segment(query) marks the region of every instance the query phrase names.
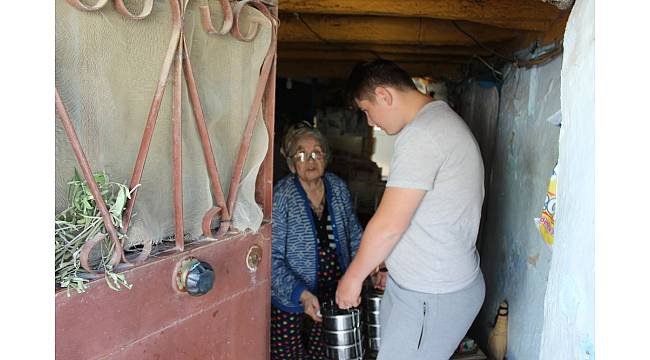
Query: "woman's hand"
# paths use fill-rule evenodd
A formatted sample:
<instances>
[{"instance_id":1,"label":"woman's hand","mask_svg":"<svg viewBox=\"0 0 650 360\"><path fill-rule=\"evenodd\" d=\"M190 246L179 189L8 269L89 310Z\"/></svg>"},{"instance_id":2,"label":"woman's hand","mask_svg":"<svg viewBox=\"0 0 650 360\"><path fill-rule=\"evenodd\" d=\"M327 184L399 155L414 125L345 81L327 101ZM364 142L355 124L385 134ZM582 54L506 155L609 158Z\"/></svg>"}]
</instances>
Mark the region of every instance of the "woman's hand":
<instances>
[{"instance_id":1,"label":"woman's hand","mask_svg":"<svg viewBox=\"0 0 650 360\"><path fill-rule=\"evenodd\" d=\"M310 316L313 320L317 322L321 322L322 318L320 315L320 306L318 298L313 294L307 290L304 290L301 295L300 298L301 303L303 304L305 313Z\"/></svg>"}]
</instances>

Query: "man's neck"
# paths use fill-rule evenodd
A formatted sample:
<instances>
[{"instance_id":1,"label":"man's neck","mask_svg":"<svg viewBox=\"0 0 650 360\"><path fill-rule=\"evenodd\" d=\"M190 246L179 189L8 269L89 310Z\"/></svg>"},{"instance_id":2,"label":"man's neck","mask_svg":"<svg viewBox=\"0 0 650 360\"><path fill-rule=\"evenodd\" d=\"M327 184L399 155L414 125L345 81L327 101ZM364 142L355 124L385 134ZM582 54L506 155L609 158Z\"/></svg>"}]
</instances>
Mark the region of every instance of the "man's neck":
<instances>
[{"instance_id":1,"label":"man's neck","mask_svg":"<svg viewBox=\"0 0 650 360\"><path fill-rule=\"evenodd\" d=\"M405 93L402 99L403 103L403 107L402 116L405 126L412 122L421 109L429 103L433 101L434 99L415 90L410 90L409 92Z\"/></svg>"}]
</instances>

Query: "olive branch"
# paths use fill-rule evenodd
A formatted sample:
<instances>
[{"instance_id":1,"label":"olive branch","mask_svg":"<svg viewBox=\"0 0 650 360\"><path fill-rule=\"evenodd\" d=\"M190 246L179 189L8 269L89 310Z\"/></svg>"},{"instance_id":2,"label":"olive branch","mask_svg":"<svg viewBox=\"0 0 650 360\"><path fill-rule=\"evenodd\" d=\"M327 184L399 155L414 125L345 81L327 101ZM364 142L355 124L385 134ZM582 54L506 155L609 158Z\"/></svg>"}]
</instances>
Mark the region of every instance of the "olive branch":
<instances>
[{"instance_id":1,"label":"olive branch","mask_svg":"<svg viewBox=\"0 0 650 360\"><path fill-rule=\"evenodd\" d=\"M69 207L55 216L55 280L58 286L67 289L69 297L70 288L80 293L85 292L90 277L87 271L81 267L80 254L83 245L98 234L108 234L94 198L86 181L80 177L75 167L73 178L68 184L68 197ZM130 190L126 185L110 181L108 176L104 171L92 174L108 209L112 223L119 229L122 225L122 215L127 201L133 192L139 185ZM107 235L93 251L91 265L94 270L103 271L105 275L105 280L110 288L118 292L123 286L129 289L133 286L127 282L123 274L115 273L113 268L109 263L115 249L115 245ZM118 232L119 240L123 239L126 235Z\"/></svg>"}]
</instances>

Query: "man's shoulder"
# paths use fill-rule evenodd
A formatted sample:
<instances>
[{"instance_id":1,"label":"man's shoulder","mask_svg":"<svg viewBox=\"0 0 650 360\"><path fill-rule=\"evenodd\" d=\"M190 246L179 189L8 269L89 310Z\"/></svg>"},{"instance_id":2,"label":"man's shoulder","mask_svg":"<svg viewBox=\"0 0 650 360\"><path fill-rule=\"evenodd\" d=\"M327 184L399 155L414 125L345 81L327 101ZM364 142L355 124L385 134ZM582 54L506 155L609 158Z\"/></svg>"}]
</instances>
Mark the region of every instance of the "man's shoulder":
<instances>
[{"instance_id":1,"label":"man's shoulder","mask_svg":"<svg viewBox=\"0 0 650 360\"><path fill-rule=\"evenodd\" d=\"M459 114L452 109L445 101L437 100L428 104L417 120L417 125L428 128L441 126L445 126L458 121L463 121Z\"/></svg>"},{"instance_id":2,"label":"man's shoulder","mask_svg":"<svg viewBox=\"0 0 650 360\"><path fill-rule=\"evenodd\" d=\"M454 110L444 101L435 101L423 114L415 129L417 132L421 132L431 136L438 141L453 143L461 139L465 141L473 136L470 129L460 115Z\"/></svg>"}]
</instances>

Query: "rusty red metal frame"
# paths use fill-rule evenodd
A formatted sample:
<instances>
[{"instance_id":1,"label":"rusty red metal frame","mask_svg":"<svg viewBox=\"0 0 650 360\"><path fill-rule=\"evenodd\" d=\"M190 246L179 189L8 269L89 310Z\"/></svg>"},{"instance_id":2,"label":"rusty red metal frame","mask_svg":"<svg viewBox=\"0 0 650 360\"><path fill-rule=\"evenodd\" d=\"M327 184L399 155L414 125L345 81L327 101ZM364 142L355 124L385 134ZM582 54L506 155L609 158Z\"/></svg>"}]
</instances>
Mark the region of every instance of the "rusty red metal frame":
<instances>
[{"instance_id":1,"label":"rusty red metal frame","mask_svg":"<svg viewBox=\"0 0 650 360\"><path fill-rule=\"evenodd\" d=\"M272 216L272 194L273 180L272 176L273 172L273 145L274 129L275 107L276 73L276 69L277 55L273 60L270 74L269 74L264 97L264 117L268 135L269 142L262 170L259 172L256 184L256 201L263 205L263 212L269 220ZM276 5L271 8L274 18L278 19L278 9Z\"/></svg>"},{"instance_id":2,"label":"rusty red metal frame","mask_svg":"<svg viewBox=\"0 0 650 360\"><path fill-rule=\"evenodd\" d=\"M122 244L120 243L116 228L112 222L110 215L94 177L89 163L86 157L71 120L60 96L57 88L55 86L55 100L56 110L63 125L80 167L101 214L104 224L109 236L115 247L115 250L109 264L114 266L118 264L123 255ZM89 266L87 261L83 261L82 265L87 272L94 273L94 270ZM93 244L88 247L92 248Z\"/></svg>"},{"instance_id":3,"label":"rusty red metal frame","mask_svg":"<svg viewBox=\"0 0 650 360\"><path fill-rule=\"evenodd\" d=\"M231 35L240 41L253 41L259 30L259 23L254 21L246 33L242 34L239 25L239 18L244 6L251 6L259 10L272 23L272 39L261 69L256 90L240 145L233 172L227 202L220 183L217 165L213 153L205 118L200 101L183 29L182 19L187 0L171 0L173 28L169 45L161 70L157 86L148 115L130 183L130 189L136 188L126 205L126 211L123 217L122 231L126 234L133 213L138 191L136 186L140 183L167 82L173 65L172 121L173 125L173 193L175 216L175 233L176 249L182 251L184 247L182 185L182 113L181 109L182 81L181 70L184 74L189 96L203 150L214 199L216 206L207 211L202 222L202 229L205 237L219 237L225 235L230 228L231 217L233 213L244 164L249 152L254 126L264 96L271 97L264 110L265 115L273 116L274 90L267 87L274 84L274 79L269 79L269 75L274 74L277 39L277 27L279 23L276 9L271 13L266 6L257 0L246 0L236 3L233 9L227 0L220 0L224 15L224 21L220 30L214 29L208 6L200 6L203 27L210 34ZM89 166L77 137L57 91L57 112L64 114L62 120L88 183L93 185L98 190ZM116 230L109 218L103 218L110 236L118 249L111 262L114 266L121 259L128 264L144 261L152 249L150 241L133 263L124 256ZM115 9L126 17L136 20L143 19L151 13L154 0L145 0L140 14L134 15L125 6L122 0L114 0ZM108 0L100 0L93 6L84 5L80 0L66 0L75 8L85 11L95 11L101 9ZM217 234L213 236L211 226L212 219L221 214L221 220ZM104 203L102 213L108 216L108 212ZM99 200L103 205L103 199L99 196ZM268 132L272 136L272 128Z\"/></svg>"},{"instance_id":4,"label":"rusty red metal frame","mask_svg":"<svg viewBox=\"0 0 650 360\"><path fill-rule=\"evenodd\" d=\"M263 63L254 99L249 112L247 123L240 146L235 165L228 195L228 207L230 214L234 214L234 208L244 164L249 151L255 121L262 102L262 98L276 53L277 37L277 28L279 20L270 13L265 5L257 1L243 1L236 4L234 8L235 19L231 33L237 38L244 41L250 41L257 33L259 25L253 24L246 35L242 35L239 28L239 15L244 6L248 5L253 6L262 12L272 22L272 35L271 42Z\"/></svg>"},{"instance_id":5,"label":"rusty red metal frame","mask_svg":"<svg viewBox=\"0 0 650 360\"><path fill-rule=\"evenodd\" d=\"M141 144L136 161L129 188L133 188L140 183L145 163L153 135L161 104L165 91L166 85L172 64L182 31L182 25L179 4L177 0L170 0L172 11L172 21L173 27L172 34L168 48L162 67L154 97L152 102L145 127ZM135 203L137 198L138 190L136 189L127 203L126 211L123 217L123 231L126 232L130 223Z\"/></svg>"},{"instance_id":6,"label":"rusty red metal frame","mask_svg":"<svg viewBox=\"0 0 650 360\"><path fill-rule=\"evenodd\" d=\"M211 143L194 76L189 55L189 51L184 36L182 36L183 63L188 92L202 146L212 190L216 206L208 210L203 218L202 227L204 236L209 237L213 237L211 227L211 223L213 218L220 214L222 220L218 232L214 237L219 237L225 234L229 229L230 213L228 209L220 181L216 161L214 157ZM210 16L209 6L200 6L203 26L209 34L225 34L229 32L232 26L233 20L233 14L228 0L220 0L224 15L224 21L221 30L217 32L212 24Z\"/></svg>"},{"instance_id":7,"label":"rusty red metal frame","mask_svg":"<svg viewBox=\"0 0 650 360\"><path fill-rule=\"evenodd\" d=\"M175 239L176 247L179 251L183 251L184 245L183 203L182 182L182 109L181 103L182 97L182 90L181 86L182 80L182 53L180 50L180 43L183 37L181 33L181 38L179 42L179 47L176 53L176 58L174 66L173 88L172 111L172 119L173 127L172 131L173 141L173 157L172 161L173 169L173 195L175 214Z\"/></svg>"},{"instance_id":8,"label":"rusty red metal frame","mask_svg":"<svg viewBox=\"0 0 650 360\"><path fill-rule=\"evenodd\" d=\"M239 26L239 19L242 9L247 5L255 7L267 18L272 22L272 39L261 69L255 96L253 100L234 167L228 195L228 200L226 206L219 205L209 210L204 216L202 224L204 236L212 237L210 225L212 218L221 213L221 222L216 237L224 234L229 230L242 174L244 164L248 154L254 126L264 93L270 71L274 61L276 52L278 19L270 13L267 7L259 1L246 1L235 4L234 9L230 9L230 4L226 1L221 1L224 13L224 23L222 27L222 31L230 25L232 13L232 25L230 32L234 37L242 41L251 41L257 34L260 25L254 22L247 35L242 35ZM216 32L211 20L209 10L205 5L201 9L204 29L211 34Z\"/></svg>"},{"instance_id":9,"label":"rusty red metal frame","mask_svg":"<svg viewBox=\"0 0 650 360\"><path fill-rule=\"evenodd\" d=\"M191 63L189 60L189 54L185 38L183 38L183 53L184 59L183 63L189 96L202 146L212 190L216 206L211 209L204 215L202 228L204 236L208 237L212 237L211 222L214 217L220 214L222 219L230 219L230 217L225 198L220 181L218 170L207 128L206 122L200 101L197 88L193 74ZM224 223L219 229L215 237L219 237L223 235L228 231L228 226Z\"/></svg>"}]
</instances>

